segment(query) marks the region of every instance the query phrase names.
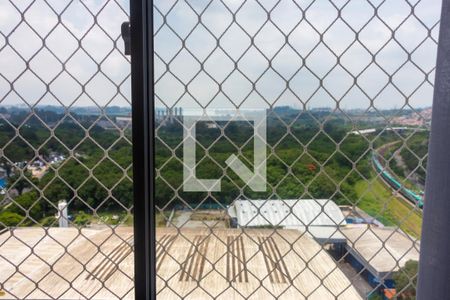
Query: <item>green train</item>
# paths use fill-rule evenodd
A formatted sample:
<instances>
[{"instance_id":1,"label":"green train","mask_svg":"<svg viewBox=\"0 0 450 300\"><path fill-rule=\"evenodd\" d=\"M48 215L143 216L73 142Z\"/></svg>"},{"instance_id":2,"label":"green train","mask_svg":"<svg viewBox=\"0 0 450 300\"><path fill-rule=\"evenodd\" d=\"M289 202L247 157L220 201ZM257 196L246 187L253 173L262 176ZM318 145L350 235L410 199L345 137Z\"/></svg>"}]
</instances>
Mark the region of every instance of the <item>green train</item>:
<instances>
[{"instance_id":1,"label":"green train","mask_svg":"<svg viewBox=\"0 0 450 300\"><path fill-rule=\"evenodd\" d=\"M385 170L377 158L376 154L372 154L372 160L374 165L377 171L381 173L381 175L390 186L395 190L399 192L406 198L420 208L423 208L424 198L422 193L418 194L403 186L391 174Z\"/></svg>"}]
</instances>

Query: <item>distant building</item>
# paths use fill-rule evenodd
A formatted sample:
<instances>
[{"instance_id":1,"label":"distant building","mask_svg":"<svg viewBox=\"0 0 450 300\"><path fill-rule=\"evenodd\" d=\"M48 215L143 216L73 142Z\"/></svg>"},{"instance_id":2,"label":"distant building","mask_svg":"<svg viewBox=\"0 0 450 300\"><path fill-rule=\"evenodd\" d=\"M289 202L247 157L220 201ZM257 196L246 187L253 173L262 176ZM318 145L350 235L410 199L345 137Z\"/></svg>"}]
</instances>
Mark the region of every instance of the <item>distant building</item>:
<instances>
[{"instance_id":1,"label":"distant building","mask_svg":"<svg viewBox=\"0 0 450 300\"><path fill-rule=\"evenodd\" d=\"M183 108L181 107L168 107L164 108L159 107L155 108L155 120L160 123L171 124L176 120L182 121L183 115Z\"/></svg>"},{"instance_id":2,"label":"distant building","mask_svg":"<svg viewBox=\"0 0 450 300\"><path fill-rule=\"evenodd\" d=\"M119 117L115 117L117 118L115 120L117 125L121 128L131 128L132 121L132 117L130 116L123 116Z\"/></svg>"},{"instance_id":3,"label":"distant building","mask_svg":"<svg viewBox=\"0 0 450 300\"><path fill-rule=\"evenodd\" d=\"M4 168L0 167L0 194L5 194L5 189L7 185L7 172Z\"/></svg>"},{"instance_id":4,"label":"distant building","mask_svg":"<svg viewBox=\"0 0 450 300\"><path fill-rule=\"evenodd\" d=\"M315 200L313 199L302 199L300 200L237 200L228 208L228 212L234 223L235 227L252 227L256 228L273 227L278 227L288 229L295 229L309 234L320 243L344 243L346 238L337 230L341 226L346 225L346 221L339 207L332 200L324 199Z\"/></svg>"},{"instance_id":5,"label":"distant building","mask_svg":"<svg viewBox=\"0 0 450 300\"><path fill-rule=\"evenodd\" d=\"M116 127L113 123L108 120L104 119L103 119L96 122L96 125L106 130L116 129Z\"/></svg>"},{"instance_id":6,"label":"distant building","mask_svg":"<svg viewBox=\"0 0 450 300\"><path fill-rule=\"evenodd\" d=\"M332 112L333 110L333 108L329 107L316 107L308 109L313 112Z\"/></svg>"},{"instance_id":7,"label":"distant building","mask_svg":"<svg viewBox=\"0 0 450 300\"><path fill-rule=\"evenodd\" d=\"M209 129L214 129L218 128L218 124L215 122L206 122L206 127Z\"/></svg>"},{"instance_id":8,"label":"distant building","mask_svg":"<svg viewBox=\"0 0 450 300\"><path fill-rule=\"evenodd\" d=\"M357 135L362 135L374 133L377 131L375 128L370 128L372 129L367 129L357 130L351 131L350 134Z\"/></svg>"},{"instance_id":9,"label":"distant building","mask_svg":"<svg viewBox=\"0 0 450 300\"><path fill-rule=\"evenodd\" d=\"M404 126L402 127L388 127L384 128L381 130L387 131L394 131L398 132L409 131L407 130L418 132L424 131L428 130L424 128L412 127L408 127ZM381 129L371 128L370 129L354 130L349 132L349 134L356 135L364 135L374 133Z\"/></svg>"},{"instance_id":10,"label":"distant building","mask_svg":"<svg viewBox=\"0 0 450 300\"><path fill-rule=\"evenodd\" d=\"M344 257L358 272L362 272L362 274L373 287L379 287L381 283L384 287L391 288L395 288L395 283L393 279L394 272L405 266L408 260L419 261L419 254L420 242L412 238L397 228L382 228L365 224L348 226L341 229L347 240L344 253L349 253Z\"/></svg>"},{"instance_id":11,"label":"distant building","mask_svg":"<svg viewBox=\"0 0 450 300\"><path fill-rule=\"evenodd\" d=\"M3 178L7 176L7 172L6 169L5 169L1 167L0 168L0 178Z\"/></svg>"},{"instance_id":12,"label":"distant building","mask_svg":"<svg viewBox=\"0 0 450 300\"><path fill-rule=\"evenodd\" d=\"M427 108L420 111L413 111L410 113L406 115L399 116L392 119L391 123L396 124L403 126L415 126L413 127L422 126L428 126L431 122L432 113L432 109L431 108Z\"/></svg>"}]
</instances>

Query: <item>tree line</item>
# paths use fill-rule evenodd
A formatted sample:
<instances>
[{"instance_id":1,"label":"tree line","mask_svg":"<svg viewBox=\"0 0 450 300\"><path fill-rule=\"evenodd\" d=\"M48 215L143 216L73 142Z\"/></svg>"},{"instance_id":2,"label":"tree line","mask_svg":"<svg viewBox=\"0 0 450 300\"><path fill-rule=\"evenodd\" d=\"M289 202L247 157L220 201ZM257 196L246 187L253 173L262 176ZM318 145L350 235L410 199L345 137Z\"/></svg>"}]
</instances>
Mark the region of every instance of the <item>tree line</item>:
<instances>
[{"instance_id":1,"label":"tree line","mask_svg":"<svg viewBox=\"0 0 450 300\"><path fill-rule=\"evenodd\" d=\"M371 170L369 149L371 144L385 142L380 139L373 141L365 137L347 134L353 127L343 117L320 113L300 114L288 111L281 115L268 113L267 130L267 192L253 192L234 172L227 168L225 161L231 154L236 154L251 170L253 159L253 127L247 122L218 123L215 128L202 121L197 124L197 177L207 179L221 178L222 191L209 193L203 192L183 192L182 154L183 126L178 122L157 126L157 132L155 161L156 175L155 204L161 209L167 209L188 204L194 206L207 204L225 207L237 198L269 199L329 198L340 204L352 204L357 197L353 186L359 181L370 178ZM59 123L52 133L40 120L31 118L20 129L20 137L16 137L14 128L4 122L0 135L0 142L4 155L0 163L31 161L39 157L46 157L54 152L64 155L67 159L51 168L39 181L25 172L26 178L18 179L17 174L8 179L9 187L19 189L19 195L0 212L0 221L7 225L21 224L26 225L45 221L56 212L56 204L63 199L69 201L69 211L75 212L82 211L90 213L94 210L122 210L131 209L133 204L131 130L108 130L96 125L94 121L85 118L71 119Z\"/></svg>"}]
</instances>

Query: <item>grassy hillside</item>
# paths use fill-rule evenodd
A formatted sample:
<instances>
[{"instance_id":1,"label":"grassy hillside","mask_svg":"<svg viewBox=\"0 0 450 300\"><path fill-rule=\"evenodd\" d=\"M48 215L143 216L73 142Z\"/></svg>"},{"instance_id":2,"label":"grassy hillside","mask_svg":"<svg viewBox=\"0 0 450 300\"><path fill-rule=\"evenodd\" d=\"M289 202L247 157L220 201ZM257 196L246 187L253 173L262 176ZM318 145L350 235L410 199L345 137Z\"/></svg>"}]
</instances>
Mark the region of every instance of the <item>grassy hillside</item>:
<instances>
[{"instance_id":1,"label":"grassy hillside","mask_svg":"<svg viewBox=\"0 0 450 300\"><path fill-rule=\"evenodd\" d=\"M402 199L394 196L389 188L379 179L372 178L369 182L365 181L360 181L354 186L359 199L357 206L364 210L371 216L375 217L385 225L388 226L398 226L405 232L417 238L421 237L422 213L419 211L411 211L413 210L412 206L407 203Z\"/></svg>"}]
</instances>

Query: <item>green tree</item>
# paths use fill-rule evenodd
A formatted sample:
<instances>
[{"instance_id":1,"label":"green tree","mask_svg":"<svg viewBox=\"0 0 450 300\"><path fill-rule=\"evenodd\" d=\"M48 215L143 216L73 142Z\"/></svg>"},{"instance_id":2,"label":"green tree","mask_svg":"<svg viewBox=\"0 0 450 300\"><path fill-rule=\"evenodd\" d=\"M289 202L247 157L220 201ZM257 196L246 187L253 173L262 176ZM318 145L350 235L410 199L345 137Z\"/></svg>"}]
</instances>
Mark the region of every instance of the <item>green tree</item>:
<instances>
[{"instance_id":1,"label":"green tree","mask_svg":"<svg viewBox=\"0 0 450 300\"><path fill-rule=\"evenodd\" d=\"M25 189L29 189L32 188L32 184L36 185L38 183L38 179L32 178L30 173L26 171L25 176L26 178L21 177L21 175L15 175L11 176L8 180L9 183L9 187L12 188L16 189L19 195L22 195Z\"/></svg>"},{"instance_id":2,"label":"green tree","mask_svg":"<svg viewBox=\"0 0 450 300\"><path fill-rule=\"evenodd\" d=\"M80 211L76 216L74 220L74 222L76 225L83 226L87 225L91 223L91 219L92 217L88 214L82 211Z\"/></svg>"},{"instance_id":3,"label":"green tree","mask_svg":"<svg viewBox=\"0 0 450 300\"><path fill-rule=\"evenodd\" d=\"M393 279L395 280L397 293L399 291L398 300L415 300L416 298L417 277L418 269L418 261L410 260L406 262L405 266L401 268L394 274Z\"/></svg>"},{"instance_id":4,"label":"green tree","mask_svg":"<svg viewBox=\"0 0 450 300\"><path fill-rule=\"evenodd\" d=\"M13 212L3 211L5 212L0 213L0 229L4 228L4 226L10 227L15 226L16 226L23 220L24 216L18 214Z\"/></svg>"},{"instance_id":5,"label":"green tree","mask_svg":"<svg viewBox=\"0 0 450 300\"><path fill-rule=\"evenodd\" d=\"M40 199L38 201L38 194L34 191L23 193L23 194L15 198L13 203L5 210L19 215L23 215L27 214L36 221L40 220L44 216L44 212L42 209L41 202L46 200Z\"/></svg>"}]
</instances>

